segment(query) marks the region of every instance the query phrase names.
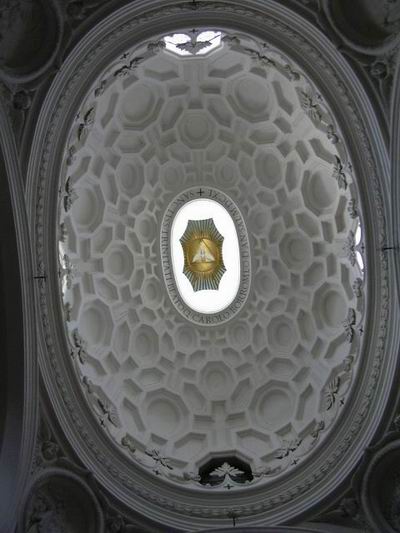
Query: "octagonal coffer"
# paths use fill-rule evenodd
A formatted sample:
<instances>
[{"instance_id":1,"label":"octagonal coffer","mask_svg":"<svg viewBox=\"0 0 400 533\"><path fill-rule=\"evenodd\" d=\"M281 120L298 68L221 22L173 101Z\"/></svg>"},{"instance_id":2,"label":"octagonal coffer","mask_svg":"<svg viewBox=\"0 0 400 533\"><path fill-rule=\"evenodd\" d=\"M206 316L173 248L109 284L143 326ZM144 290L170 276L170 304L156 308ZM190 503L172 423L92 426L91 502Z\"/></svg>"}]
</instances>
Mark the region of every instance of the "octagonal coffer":
<instances>
[{"instance_id":1,"label":"octagonal coffer","mask_svg":"<svg viewBox=\"0 0 400 533\"><path fill-rule=\"evenodd\" d=\"M240 309L247 298L250 285L250 253L246 227L242 216L237 206L226 194L212 188L192 188L182 193L171 202L164 216L161 232L161 253L164 277L169 296L180 313L193 322L208 325L223 323L233 317Z\"/></svg>"}]
</instances>

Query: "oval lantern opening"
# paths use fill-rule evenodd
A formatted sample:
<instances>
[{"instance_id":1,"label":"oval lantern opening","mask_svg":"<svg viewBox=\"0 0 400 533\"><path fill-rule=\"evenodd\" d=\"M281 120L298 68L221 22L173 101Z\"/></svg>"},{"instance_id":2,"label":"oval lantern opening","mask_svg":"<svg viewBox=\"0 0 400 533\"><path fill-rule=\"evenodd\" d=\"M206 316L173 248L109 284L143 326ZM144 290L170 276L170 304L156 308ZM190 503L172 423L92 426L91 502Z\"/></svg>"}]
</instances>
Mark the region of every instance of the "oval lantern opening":
<instances>
[{"instance_id":1,"label":"oval lantern opening","mask_svg":"<svg viewBox=\"0 0 400 533\"><path fill-rule=\"evenodd\" d=\"M250 248L246 226L241 213L234 201L223 192L212 187L186 189L171 201L164 215L161 227L160 246L163 274L168 294L176 309L188 320L201 325L214 325L226 322L239 312L248 297L251 281L251 267Z\"/></svg>"},{"instance_id":2,"label":"oval lantern opening","mask_svg":"<svg viewBox=\"0 0 400 533\"><path fill-rule=\"evenodd\" d=\"M199 199L188 202L178 212L172 225L171 240L171 253L174 276L178 290L184 302L194 310L203 313L216 313L228 307L233 301L238 291L240 280L240 256L239 243L234 222L225 208L216 201L204 199Z\"/></svg>"}]
</instances>

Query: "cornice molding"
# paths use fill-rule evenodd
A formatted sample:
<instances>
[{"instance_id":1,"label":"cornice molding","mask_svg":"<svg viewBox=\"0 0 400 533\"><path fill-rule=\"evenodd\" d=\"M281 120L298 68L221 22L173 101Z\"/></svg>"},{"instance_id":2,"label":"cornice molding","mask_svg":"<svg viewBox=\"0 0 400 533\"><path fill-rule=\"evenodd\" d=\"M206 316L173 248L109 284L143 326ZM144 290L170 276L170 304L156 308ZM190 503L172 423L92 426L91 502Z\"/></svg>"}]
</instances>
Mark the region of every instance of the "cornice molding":
<instances>
[{"instance_id":1,"label":"cornice molding","mask_svg":"<svg viewBox=\"0 0 400 533\"><path fill-rule=\"evenodd\" d=\"M16 394L22 405L23 420L8 420L4 435L5 439L2 450L2 456L18 454L19 458L16 476L15 492L10 499L11 505L1 513L0 529L6 531L10 530L17 516L19 506L24 488L27 481L33 457L33 451L37 428L38 406L38 374L37 359L36 312L33 275L31 239L26 210L24 194L23 181L20 170L15 139L10 121L6 110L0 101L0 143L4 157L9 190L11 198L17 248L18 252L22 315L23 322L17 336L23 335L23 346L24 352L21 358L23 365L19 370L23 376L23 387L20 391L15 389L16 385L12 382L7 383L11 401L17 401ZM13 411L10 405L8 405L10 416ZM8 501L3 499L2 504L6 505Z\"/></svg>"},{"instance_id":2,"label":"cornice molding","mask_svg":"<svg viewBox=\"0 0 400 533\"><path fill-rule=\"evenodd\" d=\"M397 59L397 63L395 77L393 87L393 92L391 106L391 137L390 154L391 176L391 187L392 209L393 217L391 226L393 231L392 240L389 245L394 247L392 254L394 259L397 284L398 297L400 302L400 215L398 206L400 202L400 160L399 156L400 152L400 123L399 119L400 113L400 54Z\"/></svg>"}]
</instances>

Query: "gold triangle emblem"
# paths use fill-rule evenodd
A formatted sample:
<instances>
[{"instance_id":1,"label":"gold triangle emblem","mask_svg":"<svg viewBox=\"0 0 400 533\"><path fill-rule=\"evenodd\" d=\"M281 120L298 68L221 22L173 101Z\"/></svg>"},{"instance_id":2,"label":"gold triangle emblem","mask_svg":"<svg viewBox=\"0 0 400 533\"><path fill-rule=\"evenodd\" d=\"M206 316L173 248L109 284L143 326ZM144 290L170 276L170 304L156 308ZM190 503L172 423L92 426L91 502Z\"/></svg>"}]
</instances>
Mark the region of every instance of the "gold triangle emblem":
<instances>
[{"instance_id":1,"label":"gold triangle emblem","mask_svg":"<svg viewBox=\"0 0 400 533\"><path fill-rule=\"evenodd\" d=\"M223 275L226 271L223 261L222 254L222 246L224 238L218 231L212 218L203 220L189 220L185 231L180 240L183 249L184 257L184 267L183 272L191 283L194 291L205 290L218 290L220 281Z\"/></svg>"}]
</instances>

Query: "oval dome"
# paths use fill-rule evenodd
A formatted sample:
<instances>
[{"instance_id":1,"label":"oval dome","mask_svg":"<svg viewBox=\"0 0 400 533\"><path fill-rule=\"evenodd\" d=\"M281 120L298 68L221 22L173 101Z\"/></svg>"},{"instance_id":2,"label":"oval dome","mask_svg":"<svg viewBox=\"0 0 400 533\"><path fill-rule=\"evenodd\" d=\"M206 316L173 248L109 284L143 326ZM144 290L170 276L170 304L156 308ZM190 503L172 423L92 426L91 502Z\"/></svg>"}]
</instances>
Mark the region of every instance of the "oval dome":
<instances>
[{"instance_id":1,"label":"oval dome","mask_svg":"<svg viewBox=\"0 0 400 533\"><path fill-rule=\"evenodd\" d=\"M375 179L361 123L354 126L354 136L339 126L357 122L347 103L357 97L347 91L347 73L337 58L337 69L325 70L317 48L310 51L293 29L286 40L293 57L281 51L282 27L275 25L277 17L256 18L270 44L247 34L241 20L256 21L250 8L199 3L204 21L218 21L206 37L192 27L199 13L184 4L177 13L180 39L175 39L175 50L167 47L166 38L174 33L157 26L158 11L142 21L140 33L131 30L139 24L134 16L134 5L127 4L114 20L117 32L104 39L101 51L93 41L79 71L68 79L57 76L55 83L65 83L65 95L56 84L43 119L41 160L29 170L39 196L32 201L33 212L53 223L58 198L58 264L54 253L43 256L42 241L54 242L54 223L51 230L38 224L38 264L49 281L40 286L40 305L48 305L52 312L43 311L44 379L71 446L80 450L86 466L110 493L119 495L130 508L165 521L166 527L192 530L215 526L226 517L226 502L239 512L244 525L273 524L303 515L316 496L326 499L344 480L345 470L355 466L373 431L368 411L383 411L374 390L387 357L382 357L380 327L384 324L385 266L376 252L383 239L378 179ZM215 191L236 230L239 251L239 287L232 282L232 294L223 305L195 311L176 288L175 276L182 275L195 293L205 292L212 298L221 289L230 265L223 247L230 238L212 214L191 216L188 191ZM182 228L171 235L183 203L189 204ZM175 244L182 255L174 273L170 255ZM334 102L335 116L328 102L335 85L338 99ZM212 280L192 276L206 272L217 273ZM274 3L265 7L270 12L287 9ZM373 268L377 275L376 284L365 279ZM160 9L171 24L171 12ZM347 148L352 148L356 156L352 162ZM191 230L209 231L196 237ZM378 205L373 219L369 207ZM218 35L215 47L208 45Z\"/></svg>"},{"instance_id":2,"label":"oval dome","mask_svg":"<svg viewBox=\"0 0 400 533\"><path fill-rule=\"evenodd\" d=\"M152 469L161 453L169 465L164 473L171 482L205 489L224 464L243 473L237 478L250 487L290 469L315 448L315 434L328 435L350 386L360 344L355 327L363 318L361 301L351 287L364 277L355 253L360 253L359 221L350 208L357 195L344 143L332 143L324 127L333 121L328 108L293 64L291 75L277 52L259 59L252 40L243 36L239 44L223 35L222 44L204 57L192 53L183 58L162 46L139 53L132 51L105 72L97 87L87 97L71 132L64 173L67 201L63 202L59 214L68 234L60 246L65 275L63 300L72 310L67 333L76 352L75 369L83 381L89 403L97 413L99 400L115 414L98 413L102 420L110 418L110 435L125 450L127 441L136 450L131 459Z\"/></svg>"}]
</instances>

